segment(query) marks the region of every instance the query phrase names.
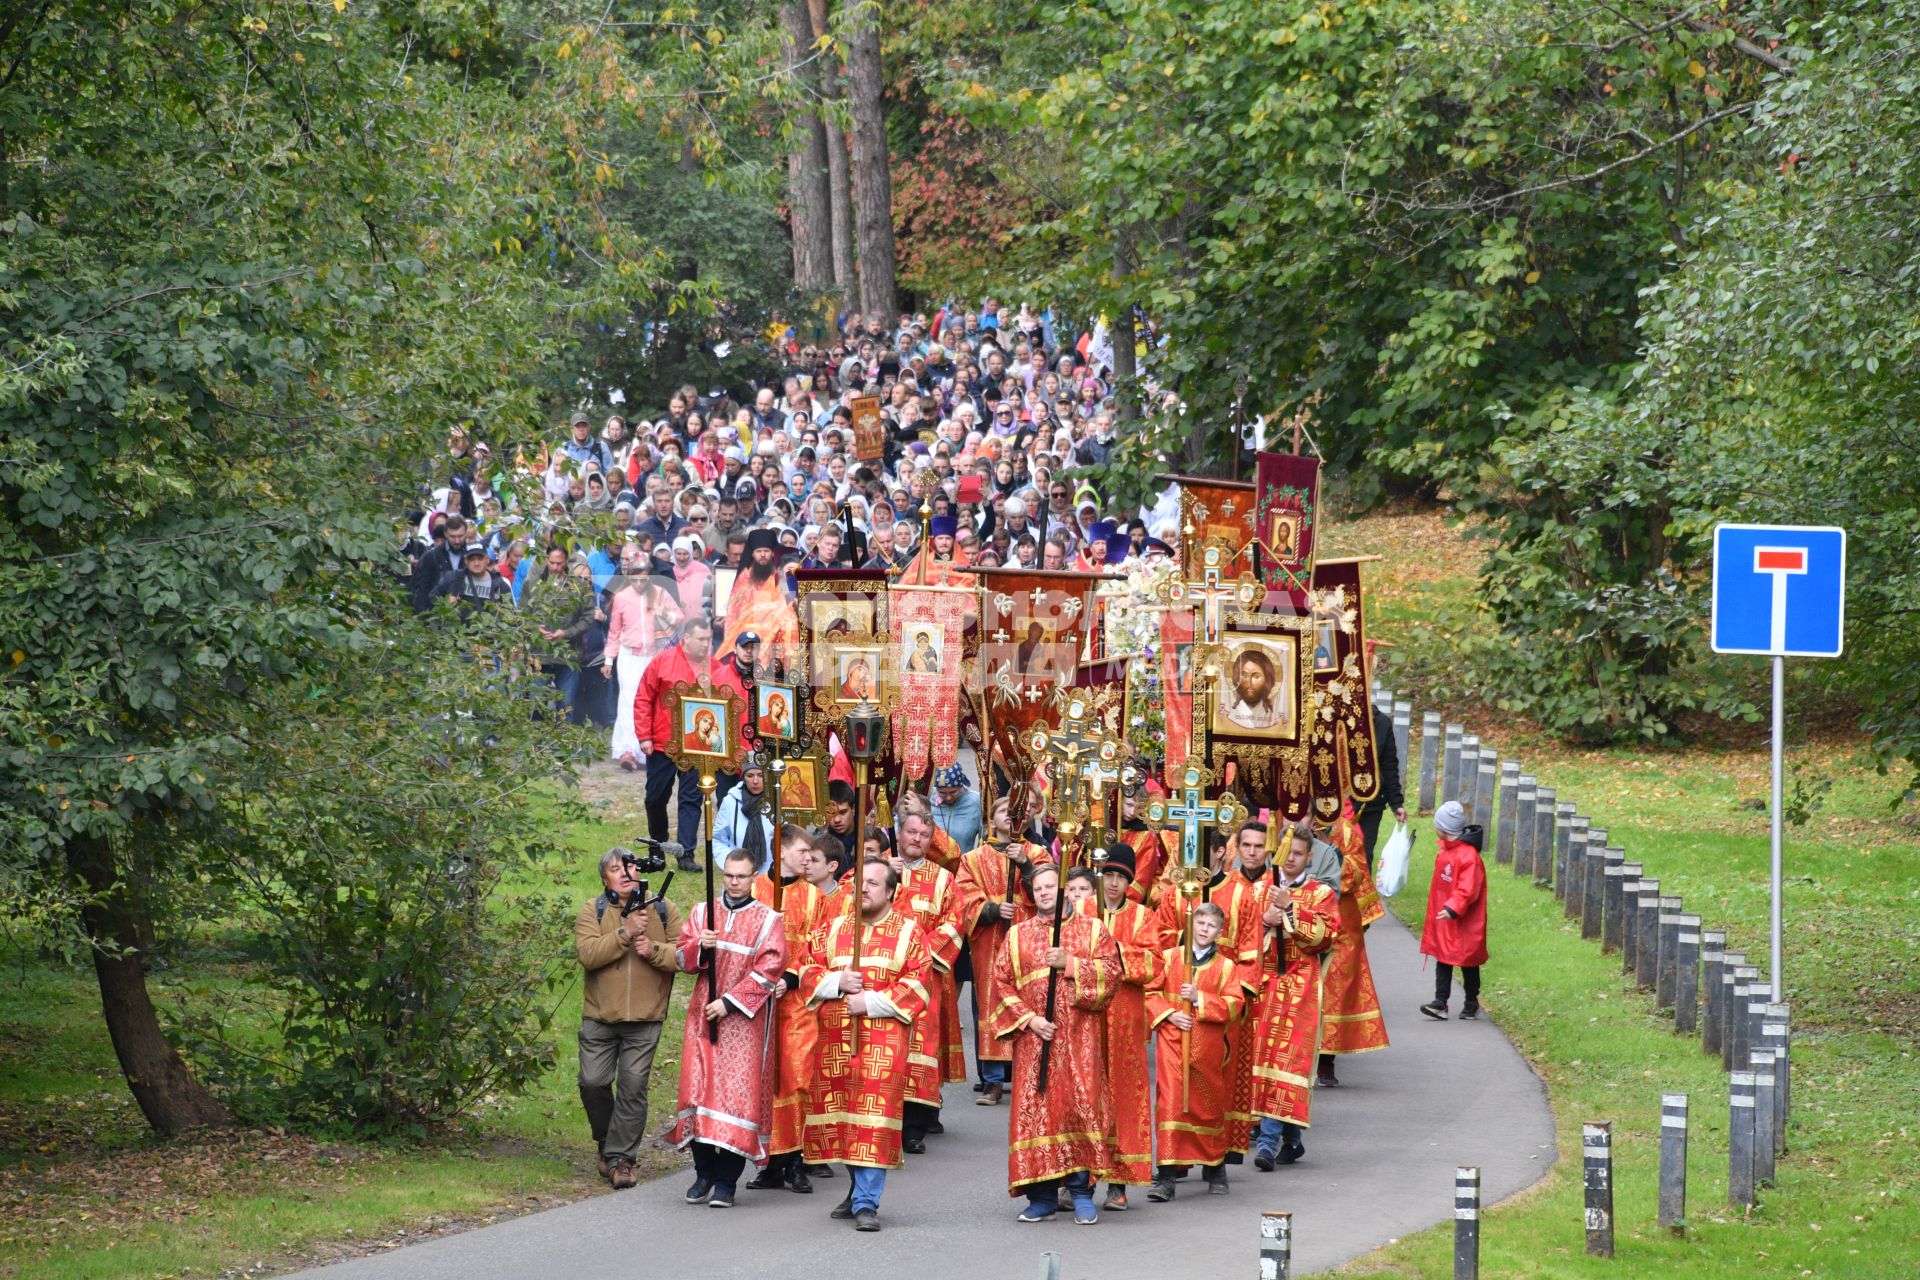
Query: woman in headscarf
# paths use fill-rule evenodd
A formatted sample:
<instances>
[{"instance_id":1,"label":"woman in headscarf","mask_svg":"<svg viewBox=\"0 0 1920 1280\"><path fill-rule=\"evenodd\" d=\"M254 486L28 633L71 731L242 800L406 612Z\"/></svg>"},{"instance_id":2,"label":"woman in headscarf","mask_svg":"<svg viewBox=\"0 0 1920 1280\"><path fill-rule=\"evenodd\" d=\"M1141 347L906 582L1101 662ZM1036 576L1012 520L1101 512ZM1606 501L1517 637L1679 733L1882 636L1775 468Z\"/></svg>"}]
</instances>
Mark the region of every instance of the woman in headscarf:
<instances>
[{"instance_id":1,"label":"woman in headscarf","mask_svg":"<svg viewBox=\"0 0 1920 1280\"><path fill-rule=\"evenodd\" d=\"M682 534L672 545L673 576L679 601L684 612L691 613L701 607L712 570L699 555L701 540L690 534Z\"/></svg>"},{"instance_id":2,"label":"woman in headscarf","mask_svg":"<svg viewBox=\"0 0 1920 1280\"><path fill-rule=\"evenodd\" d=\"M584 498L578 506L582 509L594 512L612 512L616 502L615 495L609 488L604 477L594 464L590 464L585 481Z\"/></svg>"},{"instance_id":3,"label":"woman in headscarf","mask_svg":"<svg viewBox=\"0 0 1920 1280\"><path fill-rule=\"evenodd\" d=\"M658 639L678 624L681 613L671 596L641 568L620 578L609 603L604 663L617 677L616 721L611 740L611 755L627 772L637 771L639 765L639 742L634 722L634 703L643 671L656 652Z\"/></svg>"}]
</instances>

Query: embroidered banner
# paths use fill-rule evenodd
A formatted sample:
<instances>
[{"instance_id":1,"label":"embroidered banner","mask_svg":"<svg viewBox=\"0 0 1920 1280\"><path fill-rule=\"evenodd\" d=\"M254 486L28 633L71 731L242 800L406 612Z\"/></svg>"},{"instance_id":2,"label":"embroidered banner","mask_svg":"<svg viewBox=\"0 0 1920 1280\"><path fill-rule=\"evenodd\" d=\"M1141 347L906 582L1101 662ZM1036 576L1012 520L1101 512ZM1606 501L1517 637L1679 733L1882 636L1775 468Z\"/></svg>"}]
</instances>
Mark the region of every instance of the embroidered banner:
<instances>
[{"instance_id":1,"label":"embroidered banner","mask_svg":"<svg viewBox=\"0 0 1920 1280\"><path fill-rule=\"evenodd\" d=\"M1316 535L1319 459L1309 456L1263 452L1257 455L1256 480L1258 495L1256 572L1269 589L1284 590L1301 600L1311 585Z\"/></svg>"},{"instance_id":2,"label":"embroidered banner","mask_svg":"<svg viewBox=\"0 0 1920 1280\"><path fill-rule=\"evenodd\" d=\"M965 623L975 604L974 592L895 586L890 594L888 610L892 631L894 668L899 688L898 712L893 718L895 752L904 778L920 778L927 772L929 758L936 769L954 764L958 748Z\"/></svg>"},{"instance_id":3,"label":"embroidered banner","mask_svg":"<svg viewBox=\"0 0 1920 1280\"><path fill-rule=\"evenodd\" d=\"M1099 579L1079 573L976 568L984 589L980 649L980 679L993 750L1013 778L1026 777L1036 763L1023 737L1037 723L1052 723L1053 692L1073 686L1095 614L1093 594Z\"/></svg>"},{"instance_id":4,"label":"embroidered banner","mask_svg":"<svg viewBox=\"0 0 1920 1280\"><path fill-rule=\"evenodd\" d=\"M1162 477L1179 485L1181 514L1180 553L1183 572L1191 578L1203 572L1202 554L1206 545L1224 546L1229 556L1225 568L1234 573L1250 565L1250 549L1255 539L1255 487L1252 483L1212 478L1173 475Z\"/></svg>"},{"instance_id":5,"label":"embroidered banner","mask_svg":"<svg viewBox=\"0 0 1920 1280\"><path fill-rule=\"evenodd\" d=\"M1338 560L1316 563L1312 575L1313 672L1317 704L1310 761L1315 816L1324 823L1339 816L1344 796L1361 804L1377 796L1381 782L1369 695L1370 678L1359 561Z\"/></svg>"}]
</instances>

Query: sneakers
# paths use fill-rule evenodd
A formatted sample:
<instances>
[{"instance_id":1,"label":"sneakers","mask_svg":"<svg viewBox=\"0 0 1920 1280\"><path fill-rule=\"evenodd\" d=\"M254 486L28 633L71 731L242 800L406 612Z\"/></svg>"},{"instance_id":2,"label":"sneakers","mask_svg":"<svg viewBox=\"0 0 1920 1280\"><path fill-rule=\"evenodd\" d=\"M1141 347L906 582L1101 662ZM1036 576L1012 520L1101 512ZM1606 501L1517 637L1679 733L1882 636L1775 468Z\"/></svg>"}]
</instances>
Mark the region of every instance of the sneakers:
<instances>
[{"instance_id":1,"label":"sneakers","mask_svg":"<svg viewBox=\"0 0 1920 1280\"><path fill-rule=\"evenodd\" d=\"M1278 1163L1284 1165L1292 1165L1304 1157L1305 1153L1304 1143L1289 1143L1282 1146L1278 1158Z\"/></svg>"},{"instance_id":2,"label":"sneakers","mask_svg":"<svg viewBox=\"0 0 1920 1280\"><path fill-rule=\"evenodd\" d=\"M1031 1202L1016 1217L1016 1223L1031 1224L1049 1221L1056 1216L1058 1206Z\"/></svg>"},{"instance_id":3,"label":"sneakers","mask_svg":"<svg viewBox=\"0 0 1920 1280\"><path fill-rule=\"evenodd\" d=\"M1098 1215L1091 1196L1075 1197L1073 1210L1074 1220L1077 1225L1095 1225L1098 1220Z\"/></svg>"},{"instance_id":4,"label":"sneakers","mask_svg":"<svg viewBox=\"0 0 1920 1280\"><path fill-rule=\"evenodd\" d=\"M1275 1155L1261 1148L1255 1152L1254 1163L1256 1169L1265 1172L1273 1171L1275 1167Z\"/></svg>"},{"instance_id":5,"label":"sneakers","mask_svg":"<svg viewBox=\"0 0 1920 1280\"><path fill-rule=\"evenodd\" d=\"M614 1189L628 1189L637 1185L637 1175L633 1161L620 1157L616 1157L609 1161L609 1182Z\"/></svg>"},{"instance_id":6,"label":"sneakers","mask_svg":"<svg viewBox=\"0 0 1920 1280\"><path fill-rule=\"evenodd\" d=\"M697 1176L695 1180L689 1187L684 1198L686 1203L691 1205L706 1203L714 1189L713 1184L707 1179Z\"/></svg>"},{"instance_id":7,"label":"sneakers","mask_svg":"<svg viewBox=\"0 0 1920 1280\"><path fill-rule=\"evenodd\" d=\"M1171 1178L1157 1178L1151 1185L1148 1191L1148 1198L1150 1202L1159 1203L1171 1202L1175 1197L1177 1191Z\"/></svg>"},{"instance_id":8,"label":"sneakers","mask_svg":"<svg viewBox=\"0 0 1920 1280\"><path fill-rule=\"evenodd\" d=\"M1461 1020L1477 1020L1480 1012L1478 1002L1468 1002L1463 1008L1459 1016Z\"/></svg>"},{"instance_id":9,"label":"sneakers","mask_svg":"<svg viewBox=\"0 0 1920 1280\"><path fill-rule=\"evenodd\" d=\"M734 1207L734 1188L727 1186L716 1186L707 1202L709 1208L726 1209Z\"/></svg>"},{"instance_id":10,"label":"sneakers","mask_svg":"<svg viewBox=\"0 0 1920 1280\"><path fill-rule=\"evenodd\" d=\"M1446 1020L1448 1013L1448 1008L1446 1004L1437 1000L1420 1006L1419 1011L1426 1016L1435 1020Z\"/></svg>"},{"instance_id":11,"label":"sneakers","mask_svg":"<svg viewBox=\"0 0 1920 1280\"><path fill-rule=\"evenodd\" d=\"M1128 1210L1127 1192L1125 1187L1115 1185L1110 1187L1108 1194L1102 1206L1106 1210L1112 1212L1124 1212Z\"/></svg>"},{"instance_id":12,"label":"sneakers","mask_svg":"<svg viewBox=\"0 0 1920 1280\"><path fill-rule=\"evenodd\" d=\"M996 1082L985 1086L981 1096L976 1099L976 1105L983 1106L997 1106L1004 1100L1005 1086Z\"/></svg>"}]
</instances>

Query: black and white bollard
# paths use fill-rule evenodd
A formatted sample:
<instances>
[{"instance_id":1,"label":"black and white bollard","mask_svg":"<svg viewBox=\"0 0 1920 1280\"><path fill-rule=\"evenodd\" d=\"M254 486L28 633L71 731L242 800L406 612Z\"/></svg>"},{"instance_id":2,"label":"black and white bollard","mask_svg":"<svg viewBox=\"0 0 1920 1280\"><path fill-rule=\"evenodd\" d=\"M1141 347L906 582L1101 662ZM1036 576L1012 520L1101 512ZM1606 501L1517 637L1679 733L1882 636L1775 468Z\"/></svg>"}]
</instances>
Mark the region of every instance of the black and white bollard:
<instances>
[{"instance_id":1,"label":"black and white bollard","mask_svg":"<svg viewBox=\"0 0 1920 1280\"><path fill-rule=\"evenodd\" d=\"M1518 781L1516 796L1515 843L1512 869L1517 876L1530 875L1532 862L1532 847L1535 831L1535 810L1537 799L1537 780L1534 776L1522 773Z\"/></svg>"},{"instance_id":2,"label":"black and white bollard","mask_svg":"<svg viewBox=\"0 0 1920 1280\"><path fill-rule=\"evenodd\" d=\"M1535 821L1531 869L1536 887L1551 888L1553 882L1556 835L1555 827L1557 804L1556 788L1541 786L1536 788Z\"/></svg>"},{"instance_id":3,"label":"black and white bollard","mask_svg":"<svg viewBox=\"0 0 1920 1280\"><path fill-rule=\"evenodd\" d=\"M1479 1274L1480 1230L1480 1170L1476 1167L1456 1167L1454 1254L1454 1280L1477 1280Z\"/></svg>"},{"instance_id":4,"label":"black and white bollard","mask_svg":"<svg viewBox=\"0 0 1920 1280\"><path fill-rule=\"evenodd\" d=\"M1688 1136L1688 1095L1684 1093L1664 1093L1662 1097L1658 1224L1678 1234L1684 1233L1686 1205L1686 1171Z\"/></svg>"},{"instance_id":5,"label":"black and white bollard","mask_svg":"<svg viewBox=\"0 0 1920 1280\"><path fill-rule=\"evenodd\" d=\"M1675 958L1673 973L1675 1029L1678 1033L1695 1034L1699 1022L1698 997L1702 932L1698 914L1680 913L1676 937Z\"/></svg>"},{"instance_id":6,"label":"black and white bollard","mask_svg":"<svg viewBox=\"0 0 1920 1280\"><path fill-rule=\"evenodd\" d=\"M1617 903L1610 900L1607 932L1621 958L1623 974L1632 975L1634 950L1637 940L1638 905L1642 871L1641 863L1625 863L1617 890Z\"/></svg>"},{"instance_id":7,"label":"black and white bollard","mask_svg":"<svg viewBox=\"0 0 1920 1280\"><path fill-rule=\"evenodd\" d=\"M1260 1280L1290 1280L1292 1230L1291 1211L1265 1211L1261 1217Z\"/></svg>"},{"instance_id":8,"label":"black and white bollard","mask_svg":"<svg viewBox=\"0 0 1920 1280\"><path fill-rule=\"evenodd\" d=\"M1785 1135L1791 1100L1790 1025L1787 1005L1783 1003L1769 1003L1766 1022L1763 1026L1762 1045L1774 1051L1774 1061L1777 1123L1775 1129L1777 1151L1784 1152L1786 1148Z\"/></svg>"},{"instance_id":9,"label":"black and white bollard","mask_svg":"<svg viewBox=\"0 0 1920 1280\"><path fill-rule=\"evenodd\" d=\"M1605 873L1605 914L1602 938L1602 954L1619 954L1625 934L1624 923L1625 893L1628 882L1637 884L1641 871L1640 864L1626 862L1623 850L1619 860L1614 860L1611 847L1608 852L1608 866Z\"/></svg>"},{"instance_id":10,"label":"black and white bollard","mask_svg":"<svg viewBox=\"0 0 1920 1280\"><path fill-rule=\"evenodd\" d=\"M1555 834L1552 889L1556 897L1565 901L1572 854L1571 825L1576 815L1576 807L1569 802L1562 801L1555 805Z\"/></svg>"},{"instance_id":11,"label":"black and white bollard","mask_svg":"<svg viewBox=\"0 0 1920 1280\"><path fill-rule=\"evenodd\" d=\"M1673 1009L1676 1003L1675 988L1678 949L1684 900L1677 896L1662 896L1659 901L1657 929L1656 979L1655 983L1656 1005L1662 1009Z\"/></svg>"},{"instance_id":12,"label":"black and white bollard","mask_svg":"<svg viewBox=\"0 0 1920 1280\"><path fill-rule=\"evenodd\" d=\"M1643 878L1637 907L1632 925L1636 935L1633 962L1629 970L1636 986L1644 990L1651 990L1656 986L1658 935L1658 919L1661 899L1660 882L1652 878Z\"/></svg>"},{"instance_id":13,"label":"black and white bollard","mask_svg":"<svg viewBox=\"0 0 1920 1280\"><path fill-rule=\"evenodd\" d=\"M1750 1208L1754 1203L1754 1142L1755 1080L1752 1071L1738 1070L1730 1073L1730 1134L1729 1201L1736 1208Z\"/></svg>"},{"instance_id":14,"label":"black and white bollard","mask_svg":"<svg viewBox=\"0 0 1920 1280\"><path fill-rule=\"evenodd\" d=\"M1419 812L1430 813L1436 808L1436 793L1441 765L1442 735L1441 716L1436 712L1428 712L1423 715L1418 795Z\"/></svg>"},{"instance_id":15,"label":"black and white bollard","mask_svg":"<svg viewBox=\"0 0 1920 1280\"><path fill-rule=\"evenodd\" d=\"M1442 750L1443 754L1439 803L1445 803L1457 799L1460 757L1463 748L1464 728L1457 724L1450 724L1446 726Z\"/></svg>"},{"instance_id":16,"label":"black and white bollard","mask_svg":"<svg viewBox=\"0 0 1920 1280\"><path fill-rule=\"evenodd\" d=\"M1701 1029L1703 1053L1718 1056L1721 1050L1720 1038L1722 1027L1720 1019L1723 995L1722 978L1725 962L1725 930L1702 929L1701 933L1702 981L1702 1005Z\"/></svg>"},{"instance_id":17,"label":"black and white bollard","mask_svg":"<svg viewBox=\"0 0 1920 1280\"><path fill-rule=\"evenodd\" d=\"M1480 754L1478 738L1472 735L1467 735L1462 738L1460 754L1450 798L1471 811L1476 787ZM1470 820L1478 824L1482 819L1470 814Z\"/></svg>"},{"instance_id":18,"label":"black and white bollard","mask_svg":"<svg viewBox=\"0 0 1920 1280\"><path fill-rule=\"evenodd\" d=\"M1606 845L1607 830L1593 827L1588 833L1585 857L1586 861L1581 918L1581 937L1586 940L1600 941L1603 937L1605 896L1607 891L1608 867L1625 854Z\"/></svg>"},{"instance_id":19,"label":"black and white bollard","mask_svg":"<svg viewBox=\"0 0 1920 1280\"><path fill-rule=\"evenodd\" d=\"M1735 1048L1737 1036L1733 1010L1744 1003L1746 998L1745 981L1740 972L1746 967L1744 953L1725 952L1721 972L1721 997L1718 1013L1720 1054L1724 1070L1731 1071L1735 1069Z\"/></svg>"},{"instance_id":20,"label":"black and white bollard","mask_svg":"<svg viewBox=\"0 0 1920 1280\"><path fill-rule=\"evenodd\" d=\"M1776 1111L1775 1084L1772 1050L1764 1048L1754 1048L1748 1056L1755 1084L1753 1159L1755 1184L1772 1185L1774 1180L1776 1147L1775 1138Z\"/></svg>"},{"instance_id":21,"label":"black and white bollard","mask_svg":"<svg viewBox=\"0 0 1920 1280\"><path fill-rule=\"evenodd\" d=\"M1520 762L1509 760L1501 763L1497 816L1495 859L1497 863L1511 864L1514 856L1515 824L1517 807L1518 782L1521 772Z\"/></svg>"},{"instance_id":22,"label":"black and white bollard","mask_svg":"<svg viewBox=\"0 0 1920 1280\"><path fill-rule=\"evenodd\" d=\"M1472 810L1475 822L1491 831L1494 822L1496 786L1496 771L1498 767L1498 755L1483 747L1477 771Z\"/></svg>"},{"instance_id":23,"label":"black and white bollard","mask_svg":"<svg viewBox=\"0 0 1920 1280\"><path fill-rule=\"evenodd\" d=\"M1613 1185L1611 1165L1610 1125L1606 1123L1585 1123L1583 1127L1583 1173L1586 1252L1589 1256L1614 1257L1613 1218Z\"/></svg>"},{"instance_id":24,"label":"black and white bollard","mask_svg":"<svg viewBox=\"0 0 1920 1280\"><path fill-rule=\"evenodd\" d=\"M1393 703L1392 718L1392 729L1401 775L1400 781L1404 790L1411 763L1408 753L1411 728L1412 705L1409 700L1396 698Z\"/></svg>"},{"instance_id":25,"label":"black and white bollard","mask_svg":"<svg viewBox=\"0 0 1920 1280\"><path fill-rule=\"evenodd\" d=\"M1566 919L1578 919L1583 913L1586 881L1587 861L1586 853L1590 834L1590 819L1575 813L1568 823L1567 844L1565 861L1566 869L1562 882L1563 913Z\"/></svg>"}]
</instances>

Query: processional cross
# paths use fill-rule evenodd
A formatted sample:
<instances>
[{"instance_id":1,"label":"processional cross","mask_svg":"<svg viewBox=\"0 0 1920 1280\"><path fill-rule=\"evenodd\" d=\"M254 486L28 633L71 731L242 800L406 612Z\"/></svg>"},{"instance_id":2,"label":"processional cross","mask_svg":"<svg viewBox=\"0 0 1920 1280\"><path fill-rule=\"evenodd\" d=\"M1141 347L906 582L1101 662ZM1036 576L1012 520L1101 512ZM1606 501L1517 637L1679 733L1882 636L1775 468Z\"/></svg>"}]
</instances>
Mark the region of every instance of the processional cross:
<instances>
[{"instance_id":1,"label":"processional cross","mask_svg":"<svg viewBox=\"0 0 1920 1280\"><path fill-rule=\"evenodd\" d=\"M1249 579L1231 579L1227 577L1229 556L1224 548L1213 544L1202 551L1203 568L1199 579L1192 581L1177 577L1162 589L1165 600L1190 607L1198 618L1197 638L1208 645L1220 643L1224 626L1224 604L1233 603L1244 609L1258 602L1261 592L1260 586Z\"/></svg>"}]
</instances>

